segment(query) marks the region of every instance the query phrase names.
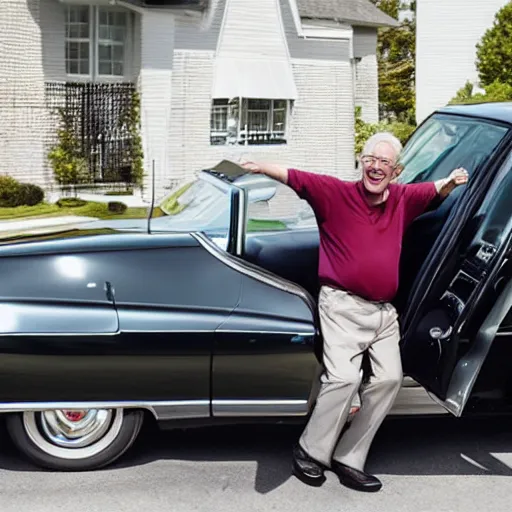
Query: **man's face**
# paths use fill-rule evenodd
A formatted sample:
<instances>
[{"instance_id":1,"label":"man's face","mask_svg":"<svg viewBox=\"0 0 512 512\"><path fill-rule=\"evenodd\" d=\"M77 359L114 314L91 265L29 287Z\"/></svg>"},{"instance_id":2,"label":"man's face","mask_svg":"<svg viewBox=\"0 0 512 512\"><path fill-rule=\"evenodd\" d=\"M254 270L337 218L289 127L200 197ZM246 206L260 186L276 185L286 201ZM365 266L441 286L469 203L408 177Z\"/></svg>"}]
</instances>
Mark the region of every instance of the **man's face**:
<instances>
[{"instance_id":1,"label":"man's face","mask_svg":"<svg viewBox=\"0 0 512 512\"><path fill-rule=\"evenodd\" d=\"M396 166L396 153L392 146L386 142L380 142L375 147L372 153L368 155L363 155L361 160L363 165L363 183L366 190L372 194L382 194L386 189L395 176Z\"/></svg>"}]
</instances>

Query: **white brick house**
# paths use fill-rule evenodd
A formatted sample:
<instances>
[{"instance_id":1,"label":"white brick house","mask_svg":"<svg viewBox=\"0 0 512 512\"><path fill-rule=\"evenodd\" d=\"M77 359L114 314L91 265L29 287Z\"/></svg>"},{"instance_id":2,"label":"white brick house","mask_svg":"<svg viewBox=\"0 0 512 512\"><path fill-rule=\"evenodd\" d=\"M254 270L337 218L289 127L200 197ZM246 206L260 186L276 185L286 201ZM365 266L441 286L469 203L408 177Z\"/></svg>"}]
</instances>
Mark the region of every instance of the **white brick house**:
<instances>
[{"instance_id":1,"label":"white brick house","mask_svg":"<svg viewBox=\"0 0 512 512\"><path fill-rule=\"evenodd\" d=\"M133 83L141 96L141 125L146 183L154 159L157 196L161 196L170 183L225 158L264 158L349 177L354 174L354 107L360 105L366 121L378 120L378 85L376 52L377 30L379 26L392 26L396 23L366 0L95 0L0 0L0 47L7 51L0 51L0 171L50 188L53 174L47 160L48 142L55 138L56 124L47 107L49 90L63 83Z\"/></svg>"},{"instance_id":2,"label":"white brick house","mask_svg":"<svg viewBox=\"0 0 512 512\"><path fill-rule=\"evenodd\" d=\"M492 27L496 12L511 0L417 0L416 15L417 36L416 43L416 115L418 123L422 121L436 109L447 104L468 80L478 87L478 74L475 66L476 46L487 29Z\"/></svg>"}]
</instances>

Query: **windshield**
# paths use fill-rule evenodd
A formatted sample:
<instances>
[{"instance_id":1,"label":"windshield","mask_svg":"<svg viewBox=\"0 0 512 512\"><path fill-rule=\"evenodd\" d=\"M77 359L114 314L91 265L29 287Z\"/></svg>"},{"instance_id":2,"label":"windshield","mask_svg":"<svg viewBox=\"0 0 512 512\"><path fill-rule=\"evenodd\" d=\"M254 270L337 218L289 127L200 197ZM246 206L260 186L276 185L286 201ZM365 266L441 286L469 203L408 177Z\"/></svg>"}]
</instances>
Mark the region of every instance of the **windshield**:
<instances>
[{"instance_id":1,"label":"windshield","mask_svg":"<svg viewBox=\"0 0 512 512\"><path fill-rule=\"evenodd\" d=\"M156 230L200 231L217 243L221 248L226 249L230 224L231 209L230 192L228 187L223 185L219 180L202 175L200 178L177 187L158 205L164 216L152 219L152 228Z\"/></svg>"},{"instance_id":2,"label":"windshield","mask_svg":"<svg viewBox=\"0 0 512 512\"><path fill-rule=\"evenodd\" d=\"M448 176L452 170L458 167L465 167L471 176L481 163L485 161L507 133L508 128L481 120L448 115L436 114L427 120L413 135L404 148L401 160L404 169L397 181L401 183L412 183L437 180Z\"/></svg>"}]
</instances>

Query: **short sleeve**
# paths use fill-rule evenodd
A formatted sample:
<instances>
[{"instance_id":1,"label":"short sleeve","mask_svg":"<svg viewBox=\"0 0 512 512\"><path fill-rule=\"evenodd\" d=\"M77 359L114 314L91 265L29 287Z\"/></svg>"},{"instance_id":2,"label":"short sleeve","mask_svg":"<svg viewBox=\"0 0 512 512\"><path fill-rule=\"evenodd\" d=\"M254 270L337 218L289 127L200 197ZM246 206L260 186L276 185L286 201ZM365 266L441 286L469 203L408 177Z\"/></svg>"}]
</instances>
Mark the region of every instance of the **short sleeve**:
<instances>
[{"instance_id":1,"label":"short sleeve","mask_svg":"<svg viewBox=\"0 0 512 512\"><path fill-rule=\"evenodd\" d=\"M405 218L406 226L413 222L415 218L419 216L425 212L431 203L438 195L438 193L434 182L426 182L422 183L410 184L404 186L405 210Z\"/></svg>"},{"instance_id":2,"label":"short sleeve","mask_svg":"<svg viewBox=\"0 0 512 512\"><path fill-rule=\"evenodd\" d=\"M332 176L303 171L295 169L288 169L288 184L297 194L301 198L308 202L318 217L323 221L327 218L332 201L333 193L339 180Z\"/></svg>"}]
</instances>

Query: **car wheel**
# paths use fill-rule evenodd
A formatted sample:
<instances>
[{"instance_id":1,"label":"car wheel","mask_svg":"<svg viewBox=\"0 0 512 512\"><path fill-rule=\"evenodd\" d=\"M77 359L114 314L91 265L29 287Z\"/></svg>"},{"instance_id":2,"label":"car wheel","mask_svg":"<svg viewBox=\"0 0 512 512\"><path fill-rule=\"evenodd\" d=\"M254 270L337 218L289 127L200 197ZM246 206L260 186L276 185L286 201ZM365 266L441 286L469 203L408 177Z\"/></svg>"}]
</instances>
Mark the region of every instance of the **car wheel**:
<instances>
[{"instance_id":1,"label":"car wheel","mask_svg":"<svg viewBox=\"0 0 512 512\"><path fill-rule=\"evenodd\" d=\"M50 410L42 412L23 412L7 416L7 429L14 443L22 453L39 466L54 470L69 471L78 471L98 469L111 463L123 454L134 442L142 425L144 413L140 410L106 409L89 409L85 410Z\"/></svg>"}]
</instances>

